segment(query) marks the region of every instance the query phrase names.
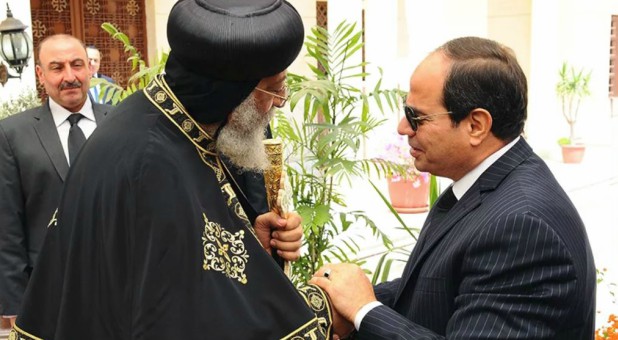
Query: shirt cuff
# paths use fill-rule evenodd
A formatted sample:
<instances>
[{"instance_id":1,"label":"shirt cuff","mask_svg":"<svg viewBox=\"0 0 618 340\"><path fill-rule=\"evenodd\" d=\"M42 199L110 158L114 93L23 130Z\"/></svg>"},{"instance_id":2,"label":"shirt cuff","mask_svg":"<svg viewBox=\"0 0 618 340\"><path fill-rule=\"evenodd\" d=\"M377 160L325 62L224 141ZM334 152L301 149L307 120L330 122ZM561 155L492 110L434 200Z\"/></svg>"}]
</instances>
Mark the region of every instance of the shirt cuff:
<instances>
[{"instance_id":1,"label":"shirt cuff","mask_svg":"<svg viewBox=\"0 0 618 340\"><path fill-rule=\"evenodd\" d=\"M354 319L354 325L356 330L358 331L360 330L360 326L363 319L366 315L368 313L374 308L378 306L382 305L382 303L378 301L375 301L368 303L361 308L357 313Z\"/></svg>"}]
</instances>

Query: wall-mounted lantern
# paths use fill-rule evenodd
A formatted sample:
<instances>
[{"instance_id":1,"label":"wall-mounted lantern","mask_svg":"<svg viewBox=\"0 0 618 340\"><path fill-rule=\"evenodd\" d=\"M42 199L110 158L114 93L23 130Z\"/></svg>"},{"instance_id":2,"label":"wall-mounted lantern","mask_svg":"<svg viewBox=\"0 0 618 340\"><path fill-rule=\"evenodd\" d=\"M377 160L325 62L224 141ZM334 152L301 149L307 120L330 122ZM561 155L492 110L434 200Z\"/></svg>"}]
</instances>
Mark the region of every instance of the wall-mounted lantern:
<instances>
[{"instance_id":1,"label":"wall-mounted lantern","mask_svg":"<svg viewBox=\"0 0 618 340\"><path fill-rule=\"evenodd\" d=\"M24 25L20 20L14 18L7 2L7 18L0 23L0 57L13 69L17 72L17 76L9 74L7 68L4 64L0 62L0 84L4 85L10 78L17 78L21 79L21 75L24 69L27 65L32 52L32 43L29 37L24 31L28 26Z\"/></svg>"}]
</instances>

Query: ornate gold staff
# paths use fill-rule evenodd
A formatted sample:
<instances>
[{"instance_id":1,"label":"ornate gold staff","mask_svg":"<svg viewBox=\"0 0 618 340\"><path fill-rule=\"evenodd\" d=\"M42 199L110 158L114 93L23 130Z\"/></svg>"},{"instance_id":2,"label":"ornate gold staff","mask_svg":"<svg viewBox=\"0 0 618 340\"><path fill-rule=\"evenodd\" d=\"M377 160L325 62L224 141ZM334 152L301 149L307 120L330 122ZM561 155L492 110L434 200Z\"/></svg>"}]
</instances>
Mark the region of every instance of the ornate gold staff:
<instances>
[{"instance_id":1,"label":"ornate gold staff","mask_svg":"<svg viewBox=\"0 0 618 340\"><path fill-rule=\"evenodd\" d=\"M277 139L267 139L263 141L270 165L264 173L264 178L267 196L268 205L270 210L283 218L287 212L284 202L285 190L283 167L283 148L281 140ZM291 269L289 261L285 261L277 256L274 252L273 255L282 268L285 274L290 277L291 273Z\"/></svg>"}]
</instances>

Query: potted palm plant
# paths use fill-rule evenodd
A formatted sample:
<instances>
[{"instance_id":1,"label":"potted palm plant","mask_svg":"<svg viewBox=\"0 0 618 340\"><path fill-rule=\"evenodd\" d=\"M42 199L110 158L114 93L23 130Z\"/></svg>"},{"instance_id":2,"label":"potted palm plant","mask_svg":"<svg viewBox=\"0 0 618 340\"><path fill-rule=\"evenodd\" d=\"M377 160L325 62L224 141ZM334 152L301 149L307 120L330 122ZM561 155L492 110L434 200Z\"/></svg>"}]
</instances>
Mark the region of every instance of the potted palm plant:
<instances>
[{"instance_id":1,"label":"potted palm plant","mask_svg":"<svg viewBox=\"0 0 618 340\"><path fill-rule=\"evenodd\" d=\"M369 178L372 173L383 177L393 165L380 159L369 159L361 157L362 141L366 140L369 133L385 123L383 107L392 112L401 100L400 90L381 88L381 75L375 84L367 85L365 91L358 86L368 74L362 69L367 63L358 63L353 57L362 51L362 32L353 24L342 22L332 32L320 27L313 27L305 42L309 59L310 75L288 74L288 86L290 90L290 109L299 108L303 115L289 116L282 111L277 114L272 134L281 139L288 150L289 157L285 161L293 208L303 217L304 237L306 250L298 261L292 263L292 278L297 282L307 281L325 263L334 261L351 262L360 248L357 240L344 232L354 224L370 228L373 235L381 239L386 248L392 247L392 242L374 221L363 211L348 208L342 191L356 177Z\"/></svg>"},{"instance_id":2,"label":"potted palm plant","mask_svg":"<svg viewBox=\"0 0 618 340\"><path fill-rule=\"evenodd\" d=\"M577 140L575 136L575 125L577 121L580 104L582 100L590 95L589 84L591 73L583 68L577 70L564 61L559 71L559 80L556 85L556 93L561 102L562 114L569 126L569 136L560 138L558 142L562 149L563 161L566 163L579 163L582 161L585 149L585 145Z\"/></svg>"}]
</instances>

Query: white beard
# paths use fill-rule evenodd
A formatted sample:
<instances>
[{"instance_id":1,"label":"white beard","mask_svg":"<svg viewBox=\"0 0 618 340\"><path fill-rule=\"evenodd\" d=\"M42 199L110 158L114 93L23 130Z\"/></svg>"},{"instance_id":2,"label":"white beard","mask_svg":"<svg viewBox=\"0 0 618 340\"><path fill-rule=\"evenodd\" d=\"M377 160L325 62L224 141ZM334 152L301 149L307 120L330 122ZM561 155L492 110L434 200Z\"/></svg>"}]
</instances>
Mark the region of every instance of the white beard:
<instances>
[{"instance_id":1,"label":"white beard","mask_svg":"<svg viewBox=\"0 0 618 340\"><path fill-rule=\"evenodd\" d=\"M266 113L258 113L253 95L250 95L232 112L227 123L221 130L217 138L216 145L217 151L223 154L235 165L242 171L254 171L263 172L270 165L262 142L265 136L265 130L274 114L274 107Z\"/></svg>"}]
</instances>

